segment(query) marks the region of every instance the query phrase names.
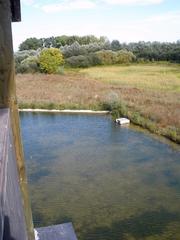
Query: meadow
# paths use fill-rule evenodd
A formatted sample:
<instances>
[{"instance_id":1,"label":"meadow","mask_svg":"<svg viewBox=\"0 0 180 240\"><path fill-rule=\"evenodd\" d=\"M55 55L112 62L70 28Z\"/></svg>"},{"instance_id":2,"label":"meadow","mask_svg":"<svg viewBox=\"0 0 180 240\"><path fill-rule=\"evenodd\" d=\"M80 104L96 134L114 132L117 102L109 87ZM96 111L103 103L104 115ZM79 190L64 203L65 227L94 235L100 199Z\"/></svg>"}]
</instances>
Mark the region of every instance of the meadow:
<instances>
[{"instance_id":1,"label":"meadow","mask_svg":"<svg viewBox=\"0 0 180 240\"><path fill-rule=\"evenodd\" d=\"M18 101L21 108L29 108L84 109L103 110L107 109L113 111L118 115L125 115L131 119L134 123L148 129L152 132L165 136L176 142L180 142L180 65L167 63L150 63L148 64L137 64L125 65L103 66L80 69L64 69L63 74L17 74L16 78L17 84L17 91Z\"/></svg>"}]
</instances>

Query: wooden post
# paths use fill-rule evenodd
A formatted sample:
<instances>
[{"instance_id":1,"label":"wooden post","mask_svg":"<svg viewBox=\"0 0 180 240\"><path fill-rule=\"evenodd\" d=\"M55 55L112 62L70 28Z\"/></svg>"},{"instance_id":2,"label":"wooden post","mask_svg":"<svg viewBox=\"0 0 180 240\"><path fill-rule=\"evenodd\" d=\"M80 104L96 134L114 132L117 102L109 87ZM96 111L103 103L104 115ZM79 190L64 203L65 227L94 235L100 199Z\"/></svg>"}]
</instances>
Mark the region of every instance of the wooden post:
<instances>
[{"instance_id":1,"label":"wooden post","mask_svg":"<svg viewBox=\"0 0 180 240\"><path fill-rule=\"evenodd\" d=\"M19 181L22 197L24 212L25 217L28 236L28 240L34 240L34 229L32 219L32 215L29 200L27 188L27 180L26 176L24 159L21 141L19 122L19 118L17 102L16 95L14 73L14 62L12 40L12 31L11 27L12 13L12 1L20 1L18 0L0 0L0 108L10 108L11 114L11 122L16 155L19 177Z\"/></svg>"}]
</instances>

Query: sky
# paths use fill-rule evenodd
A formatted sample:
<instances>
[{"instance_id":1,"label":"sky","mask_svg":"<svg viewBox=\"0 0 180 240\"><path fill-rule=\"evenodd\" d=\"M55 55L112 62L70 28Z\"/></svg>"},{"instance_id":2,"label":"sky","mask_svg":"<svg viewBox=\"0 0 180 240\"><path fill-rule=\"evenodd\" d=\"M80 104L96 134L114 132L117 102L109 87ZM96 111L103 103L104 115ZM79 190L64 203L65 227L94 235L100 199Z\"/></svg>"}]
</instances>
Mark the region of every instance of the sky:
<instances>
[{"instance_id":1,"label":"sky","mask_svg":"<svg viewBox=\"0 0 180 240\"><path fill-rule=\"evenodd\" d=\"M30 37L42 38L47 37L65 35L77 35L81 36L86 35L104 36L108 37L110 41L116 39L122 42L152 41L169 42L174 42L180 39L180 0L21 0L21 5L22 21L18 23L12 23L13 33L14 51L18 50L18 47L21 42Z\"/></svg>"}]
</instances>

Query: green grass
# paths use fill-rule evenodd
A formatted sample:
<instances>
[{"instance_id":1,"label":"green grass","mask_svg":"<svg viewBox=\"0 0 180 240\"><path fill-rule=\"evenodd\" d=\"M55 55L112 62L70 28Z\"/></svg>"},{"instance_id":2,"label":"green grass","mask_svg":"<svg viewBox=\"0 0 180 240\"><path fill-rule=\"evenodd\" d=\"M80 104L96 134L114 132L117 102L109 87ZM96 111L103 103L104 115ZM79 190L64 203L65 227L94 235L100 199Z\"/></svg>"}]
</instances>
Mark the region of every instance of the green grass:
<instances>
[{"instance_id":1,"label":"green grass","mask_svg":"<svg viewBox=\"0 0 180 240\"><path fill-rule=\"evenodd\" d=\"M82 73L89 77L106 83L119 85L127 87L133 87L137 88L154 90L167 91L171 91L180 92L180 65L176 64L149 64L145 65L139 64L140 65L120 66L112 66L96 67L80 70L80 73Z\"/></svg>"}]
</instances>

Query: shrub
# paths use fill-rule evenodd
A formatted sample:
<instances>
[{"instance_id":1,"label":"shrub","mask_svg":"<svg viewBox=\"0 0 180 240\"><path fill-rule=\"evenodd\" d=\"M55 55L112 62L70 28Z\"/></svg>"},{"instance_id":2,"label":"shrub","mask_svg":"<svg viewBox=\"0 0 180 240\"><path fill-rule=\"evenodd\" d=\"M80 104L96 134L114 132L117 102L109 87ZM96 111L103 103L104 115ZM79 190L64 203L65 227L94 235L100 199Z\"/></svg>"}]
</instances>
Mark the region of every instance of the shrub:
<instances>
[{"instance_id":1,"label":"shrub","mask_svg":"<svg viewBox=\"0 0 180 240\"><path fill-rule=\"evenodd\" d=\"M19 64L16 67L16 72L19 73L34 73L39 71L38 60L38 58L34 56L31 56L25 59Z\"/></svg>"},{"instance_id":2,"label":"shrub","mask_svg":"<svg viewBox=\"0 0 180 240\"><path fill-rule=\"evenodd\" d=\"M117 52L116 59L116 63L122 64L126 64L132 62L136 59L136 57L132 52L125 50L121 50Z\"/></svg>"},{"instance_id":3,"label":"shrub","mask_svg":"<svg viewBox=\"0 0 180 240\"><path fill-rule=\"evenodd\" d=\"M94 66L101 65L101 62L96 53L90 53L88 56L91 66Z\"/></svg>"},{"instance_id":4,"label":"shrub","mask_svg":"<svg viewBox=\"0 0 180 240\"><path fill-rule=\"evenodd\" d=\"M68 58L73 56L86 55L91 53L95 53L95 52L103 50L110 49L109 43L107 42L93 42L88 44L80 45L77 41L70 45L67 45L63 46L60 48L65 58Z\"/></svg>"},{"instance_id":5,"label":"shrub","mask_svg":"<svg viewBox=\"0 0 180 240\"><path fill-rule=\"evenodd\" d=\"M69 58L68 57L65 61L68 66L73 67L87 67L94 66L102 64L101 63L100 59L97 57L96 53L91 53L87 55L85 55L73 56Z\"/></svg>"},{"instance_id":6,"label":"shrub","mask_svg":"<svg viewBox=\"0 0 180 240\"><path fill-rule=\"evenodd\" d=\"M65 47L61 47L61 50L65 58L68 58L73 56L86 55L87 53L86 48L85 50L84 44L82 47L77 41L73 43L74 44L63 46Z\"/></svg>"},{"instance_id":7,"label":"shrub","mask_svg":"<svg viewBox=\"0 0 180 240\"><path fill-rule=\"evenodd\" d=\"M25 59L31 56L37 56L38 55L38 51L32 50L23 50L25 51L21 51L15 52L14 57L16 63L20 63Z\"/></svg>"},{"instance_id":8,"label":"shrub","mask_svg":"<svg viewBox=\"0 0 180 240\"><path fill-rule=\"evenodd\" d=\"M91 66L91 59L87 56L80 55L78 56L73 56L69 58L66 59L66 64L72 67L87 67Z\"/></svg>"},{"instance_id":9,"label":"shrub","mask_svg":"<svg viewBox=\"0 0 180 240\"><path fill-rule=\"evenodd\" d=\"M42 50L39 56L39 62L40 68L42 72L50 74L55 73L57 73L60 66L63 65L64 61L63 56L59 49L53 48L48 48L50 49L46 49Z\"/></svg>"},{"instance_id":10,"label":"shrub","mask_svg":"<svg viewBox=\"0 0 180 240\"><path fill-rule=\"evenodd\" d=\"M100 64L103 65L110 65L116 63L116 53L111 50L104 50L96 52L96 55L99 60Z\"/></svg>"},{"instance_id":11,"label":"shrub","mask_svg":"<svg viewBox=\"0 0 180 240\"><path fill-rule=\"evenodd\" d=\"M166 136L174 141L175 141L179 142L177 141L178 139L178 131L177 133L178 130L174 127L169 127L169 130L168 128L165 134Z\"/></svg>"},{"instance_id":12,"label":"shrub","mask_svg":"<svg viewBox=\"0 0 180 240\"><path fill-rule=\"evenodd\" d=\"M105 45L104 43L100 43L94 42L96 43L87 44L89 45L84 45L84 46L88 53L93 53L104 49Z\"/></svg>"},{"instance_id":13,"label":"shrub","mask_svg":"<svg viewBox=\"0 0 180 240\"><path fill-rule=\"evenodd\" d=\"M24 72L28 72L27 68L28 70L28 68L27 64L23 63L22 65L22 62L26 59L30 57L34 57L32 56L36 57L38 55L38 51L32 50L24 50L26 51L21 51L15 52L14 56L15 62L16 73L17 71L19 73Z\"/></svg>"}]
</instances>

